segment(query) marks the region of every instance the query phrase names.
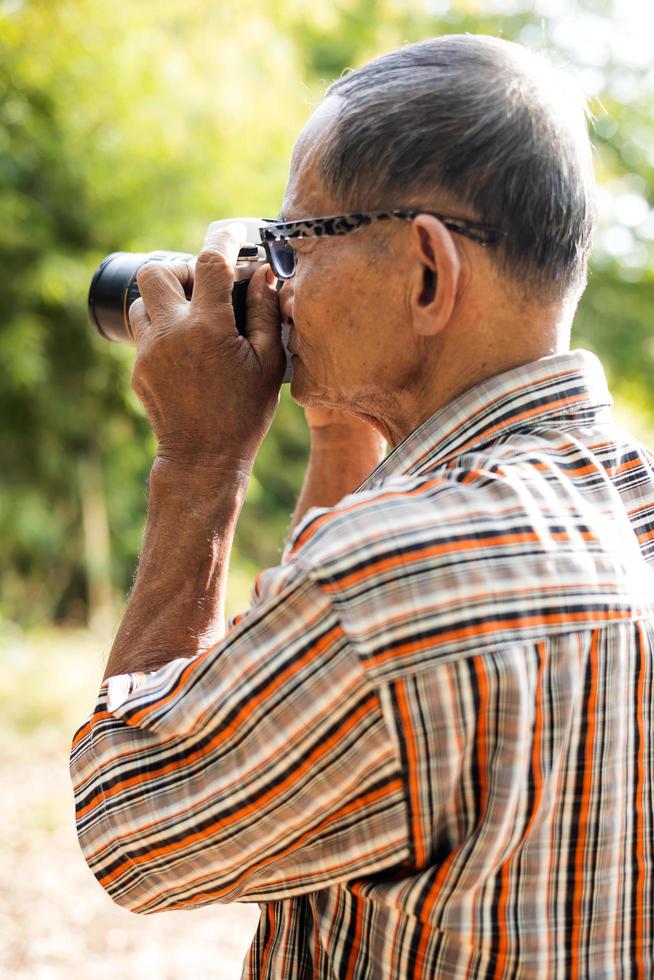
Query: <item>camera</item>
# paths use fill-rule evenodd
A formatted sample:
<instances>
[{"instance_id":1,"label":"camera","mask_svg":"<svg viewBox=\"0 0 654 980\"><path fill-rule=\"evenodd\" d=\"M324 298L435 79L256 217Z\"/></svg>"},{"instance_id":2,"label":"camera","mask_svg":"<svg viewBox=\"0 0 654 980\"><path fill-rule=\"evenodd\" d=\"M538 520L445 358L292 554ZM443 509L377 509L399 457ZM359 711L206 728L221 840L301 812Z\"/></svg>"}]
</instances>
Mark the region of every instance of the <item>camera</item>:
<instances>
[{"instance_id":1,"label":"camera","mask_svg":"<svg viewBox=\"0 0 654 980\"><path fill-rule=\"evenodd\" d=\"M161 250L145 253L115 252L104 258L93 275L88 296L88 310L90 321L104 338L120 343L135 344L129 318L129 308L141 296L136 278L140 268L147 263L158 262L168 264L186 260L192 266L197 256L187 253ZM246 309L246 295L249 282L258 267L268 260L259 239L260 220L252 218L232 218L218 222L218 226L226 226L236 222L245 224L249 241L241 247L234 270L235 276L232 297L236 326L241 335L247 336ZM290 382L292 373L290 356L287 352L287 368L283 383ZM286 345L288 329L284 327L282 333L282 342Z\"/></svg>"}]
</instances>

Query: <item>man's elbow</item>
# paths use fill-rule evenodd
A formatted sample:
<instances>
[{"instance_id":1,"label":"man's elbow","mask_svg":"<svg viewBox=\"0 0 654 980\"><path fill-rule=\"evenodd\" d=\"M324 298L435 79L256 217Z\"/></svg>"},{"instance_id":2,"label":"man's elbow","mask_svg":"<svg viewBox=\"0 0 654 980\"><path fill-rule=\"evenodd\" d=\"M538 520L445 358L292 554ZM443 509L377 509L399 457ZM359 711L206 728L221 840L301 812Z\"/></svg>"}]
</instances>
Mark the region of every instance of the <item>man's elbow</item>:
<instances>
[{"instance_id":1,"label":"man's elbow","mask_svg":"<svg viewBox=\"0 0 654 980\"><path fill-rule=\"evenodd\" d=\"M175 855L172 846L168 855L152 843L156 833L156 820L147 780L140 781L147 768L143 759L138 763L138 755L133 744L128 747L106 731L100 735L91 728L83 740L74 740L70 761L70 772L74 793L76 832L83 857L96 880L117 905L136 914L148 914L170 908L175 901L171 896L179 885L175 875ZM142 768L141 779L134 775L134 765ZM123 761L126 757L130 760L128 772Z\"/></svg>"},{"instance_id":2,"label":"man's elbow","mask_svg":"<svg viewBox=\"0 0 654 980\"><path fill-rule=\"evenodd\" d=\"M232 842L230 830L218 809L208 823L206 792L195 798L191 786L182 791L167 762L163 765L158 745L148 744L144 753L142 741L157 738L151 734L109 725L104 718L73 745L70 768L75 798L76 830L82 854L96 880L116 904L136 914L150 914L162 911L194 908L209 904L243 901L249 884L248 868L243 866L241 850Z\"/></svg>"}]
</instances>

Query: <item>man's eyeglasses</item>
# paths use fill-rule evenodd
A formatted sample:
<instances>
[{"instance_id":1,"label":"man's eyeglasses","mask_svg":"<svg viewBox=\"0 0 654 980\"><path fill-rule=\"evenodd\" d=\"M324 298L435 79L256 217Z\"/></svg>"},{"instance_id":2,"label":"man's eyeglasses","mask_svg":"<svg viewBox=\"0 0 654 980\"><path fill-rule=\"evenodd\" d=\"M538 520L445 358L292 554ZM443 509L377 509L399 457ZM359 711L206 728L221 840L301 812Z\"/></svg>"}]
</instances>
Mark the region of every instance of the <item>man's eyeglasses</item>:
<instances>
[{"instance_id":1,"label":"man's eyeglasses","mask_svg":"<svg viewBox=\"0 0 654 980\"><path fill-rule=\"evenodd\" d=\"M437 218L452 232L462 235L483 246L494 244L507 236L507 232L495 226L459 217L418 209L366 213L358 213L293 221L277 221L273 219L261 219L268 223L260 228L261 241L265 249L272 271L278 279L284 280L292 277L296 269L297 254L288 240L298 238L343 235L376 221L395 220L413 220L418 214L428 214Z\"/></svg>"}]
</instances>

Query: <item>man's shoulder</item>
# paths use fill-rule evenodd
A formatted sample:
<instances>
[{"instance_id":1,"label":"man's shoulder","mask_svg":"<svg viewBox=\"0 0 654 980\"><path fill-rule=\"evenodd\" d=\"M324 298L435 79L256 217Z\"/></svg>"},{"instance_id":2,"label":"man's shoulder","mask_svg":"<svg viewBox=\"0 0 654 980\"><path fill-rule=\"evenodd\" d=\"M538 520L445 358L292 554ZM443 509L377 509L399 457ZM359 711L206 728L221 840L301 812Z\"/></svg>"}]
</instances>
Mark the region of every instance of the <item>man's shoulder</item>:
<instances>
[{"instance_id":1,"label":"man's shoulder","mask_svg":"<svg viewBox=\"0 0 654 980\"><path fill-rule=\"evenodd\" d=\"M557 634L653 614L654 573L641 554L625 513L622 524L592 499L572 490L564 475L552 470L552 457L532 449L528 457L514 448L459 460L452 466L413 476L394 476L377 487L345 497L336 507L310 510L296 532L285 555L286 567L303 571L335 607L346 631L368 664L384 665L383 670L412 669L437 658L465 655L485 645L522 643ZM560 494L552 481L560 480Z\"/></svg>"},{"instance_id":2,"label":"man's shoulder","mask_svg":"<svg viewBox=\"0 0 654 980\"><path fill-rule=\"evenodd\" d=\"M335 506L327 508L312 508L297 527L285 551L284 560L298 562L324 576L337 573L339 568L362 563L388 551L397 554L401 550L430 541L432 558L450 560L452 542L463 527L470 530L479 525L491 526L502 522L510 499L515 510L526 510L515 482L504 473L495 473L487 458L475 454L474 458L461 458L454 467L442 467L425 473L387 477L380 484L346 496Z\"/></svg>"},{"instance_id":3,"label":"man's shoulder","mask_svg":"<svg viewBox=\"0 0 654 980\"><path fill-rule=\"evenodd\" d=\"M606 582L609 591L628 592L634 579L647 570L629 516L617 490L596 458L592 464L596 478L567 453L557 436L555 449L544 440L517 437L505 444L460 456L449 464L413 475L391 475L378 485L347 496L334 507L311 509L297 528L284 553L284 563L294 563L310 571L316 581L338 588L376 576L387 581L390 572L399 578L429 569L441 588L449 587L459 593L483 587L495 592L503 580L516 579L527 589L556 588L563 583ZM580 473L576 483L570 473Z\"/></svg>"},{"instance_id":4,"label":"man's shoulder","mask_svg":"<svg viewBox=\"0 0 654 980\"><path fill-rule=\"evenodd\" d=\"M387 555L403 553L426 535L432 538L438 531L434 495L437 486L447 486L451 481L447 476L434 478L395 476L376 488L349 494L332 507L314 507L308 510L291 535L283 553L281 563L260 573L254 586L253 597L257 604L303 582L311 582L319 588L326 587L333 596L333 583L359 568L373 568ZM441 522L444 517L444 507L438 507Z\"/></svg>"}]
</instances>

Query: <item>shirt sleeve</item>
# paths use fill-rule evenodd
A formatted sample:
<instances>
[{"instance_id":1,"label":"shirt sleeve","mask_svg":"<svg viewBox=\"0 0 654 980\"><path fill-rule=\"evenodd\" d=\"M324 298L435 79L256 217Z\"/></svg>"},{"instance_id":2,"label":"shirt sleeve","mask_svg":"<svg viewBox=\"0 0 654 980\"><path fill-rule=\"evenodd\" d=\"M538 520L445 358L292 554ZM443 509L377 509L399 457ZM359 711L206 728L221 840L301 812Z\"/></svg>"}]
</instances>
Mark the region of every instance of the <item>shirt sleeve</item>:
<instances>
[{"instance_id":1,"label":"shirt sleeve","mask_svg":"<svg viewBox=\"0 0 654 980\"><path fill-rule=\"evenodd\" d=\"M282 566L261 576L254 591L259 600L217 646L197 658L176 660L156 671L121 676L103 684L95 710L73 739L70 766L75 796L77 830L82 852L96 878L118 904L140 914L218 902L283 899L401 864L409 858L407 811L399 752L379 699L329 600L312 575Z\"/></svg>"}]
</instances>

